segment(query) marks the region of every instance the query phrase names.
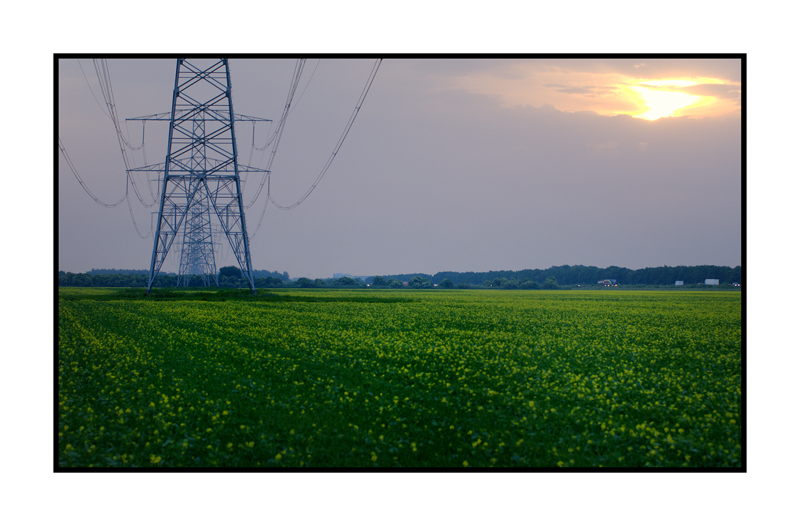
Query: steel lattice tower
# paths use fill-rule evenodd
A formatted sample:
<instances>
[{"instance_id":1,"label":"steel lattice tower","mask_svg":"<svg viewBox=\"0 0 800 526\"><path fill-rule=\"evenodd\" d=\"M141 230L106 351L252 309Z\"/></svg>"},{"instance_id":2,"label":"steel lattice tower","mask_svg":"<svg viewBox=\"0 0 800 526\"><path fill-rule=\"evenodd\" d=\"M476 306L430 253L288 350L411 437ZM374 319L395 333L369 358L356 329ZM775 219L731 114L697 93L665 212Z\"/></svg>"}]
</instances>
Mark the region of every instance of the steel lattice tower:
<instances>
[{"instance_id":1,"label":"steel lattice tower","mask_svg":"<svg viewBox=\"0 0 800 526\"><path fill-rule=\"evenodd\" d=\"M211 277L218 286L214 255L213 222L224 232L251 291L255 292L254 280L241 191L240 172L264 172L266 171L238 165L234 121L265 121L269 120L233 114L230 73L227 59L220 59L201 66L199 61L178 59L171 111L169 115L169 138L165 164L136 169L140 171L163 171L158 220L156 229L147 290L149 292L175 240L182 237L178 285L187 285L192 275L201 275L205 285L209 285ZM166 113L127 120L167 120Z\"/></svg>"},{"instance_id":2,"label":"steel lattice tower","mask_svg":"<svg viewBox=\"0 0 800 526\"><path fill-rule=\"evenodd\" d=\"M212 280L218 286L214 256L213 238L211 228L211 218L208 195L205 188L201 187L190 207L185 220L184 232L179 271L178 286L183 279L183 285L188 286L192 277L198 274L201 278L204 286L209 286Z\"/></svg>"}]
</instances>

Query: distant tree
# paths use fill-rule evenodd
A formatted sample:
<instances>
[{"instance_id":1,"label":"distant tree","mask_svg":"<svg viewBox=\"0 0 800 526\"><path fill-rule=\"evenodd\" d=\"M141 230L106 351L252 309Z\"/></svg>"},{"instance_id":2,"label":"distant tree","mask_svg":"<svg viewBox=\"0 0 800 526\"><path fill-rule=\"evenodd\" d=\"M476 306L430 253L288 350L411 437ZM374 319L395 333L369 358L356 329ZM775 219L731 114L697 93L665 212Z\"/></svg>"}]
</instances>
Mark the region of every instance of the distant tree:
<instances>
[{"instance_id":1,"label":"distant tree","mask_svg":"<svg viewBox=\"0 0 800 526\"><path fill-rule=\"evenodd\" d=\"M357 284L356 280L353 278L348 276L344 276L336 280L336 285L339 286L353 286Z\"/></svg>"},{"instance_id":2,"label":"distant tree","mask_svg":"<svg viewBox=\"0 0 800 526\"><path fill-rule=\"evenodd\" d=\"M508 279L507 281L506 279L502 286L505 289L517 289L519 284L516 280L512 279Z\"/></svg>"},{"instance_id":3,"label":"distant tree","mask_svg":"<svg viewBox=\"0 0 800 526\"><path fill-rule=\"evenodd\" d=\"M249 287L248 281L241 276L237 277L226 276L219 279L220 287L234 288L238 288ZM197 283L202 283L201 281L197 281ZM194 277L191 279L194 280Z\"/></svg>"},{"instance_id":4,"label":"distant tree","mask_svg":"<svg viewBox=\"0 0 800 526\"><path fill-rule=\"evenodd\" d=\"M81 274L76 274L75 279L75 286L86 287L93 286L93 280L92 276L88 273L79 273Z\"/></svg>"},{"instance_id":5,"label":"distant tree","mask_svg":"<svg viewBox=\"0 0 800 526\"><path fill-rule=\"evenodd\" d=\"M433 286L432 282L428 279L420 276L413 276L409 281L409 287L416 288L432 288Z\"/></svg>"},{"instance_id":6,"label":"distant tree","mask_svg":"<svg viewBox=\"0 0 800 526\"><path fill-rule=\"evenodd\" d=\"M377 287L383 287L387 286L388 282L386 280L383 276L375 276L372 282L372 286Z\"/></svg>"},{"instance_id":7,"label":"distant tree","mask_svg":"<svg viewBox=\"0 0 800 526\"><path fill-rule=\"evenodd\" d=\"M458 284L458 288L461 289L468 289L470 288L470 284L467 282L463 282Z\"/></svg>"},{"instance_id":8,"label":"distant tree","mask_svg":"<svg viewBox=\"0 0 800 526\"><path fill-rule=\"evenodd\" d=\"M440 284L440 287L450 289L454 288L454 283L448 278L444 278Z\"/></svg>"},{"instance_id":9,"label":"distant tree","mask_svg":"<svg viewBox=\"0 0 800 526\"><path fill-rule=\"evenodd\" d=\"M404 286L403 282L400 281L395 279L391 279L388 283L389 287L394 288L403 288Z\"/></svg>"},{"instance_id":10,"label":"distant tree","mask_svg":"<svg viewBox=\"0 0 800 526\"><path fill-rule=\"evenodd\" d=\"M519 286L520 289L539 289L539 284L536 282L532 280L524 280Z\"/></svg>"},{"instance_id":11,"label":"distant tree","mask_svg":"<svg viewBox=\"0 0 800 526\"><path fill-rule=\"evenodd\" d=\"M315 283L311 280L310 279L305 277L300 277L296 282L297 286L298 286L302 288L311 288L315 287Z\"/></svg>"},{"instance_id":12,"label":"distant tree","mask_svg":"<svg viewBox=\"0 0 800 526\"><path fill-rule=\"evenodd\" d=\"M243 277L241 270L235 266L228 266L219 268L219 278L227 277L234 278L238 279Z\"/></svg>"},{"instance_id":13,"label":"distant tree","mask_svg":"<svg viewBox=\"0 0 800 526\"><path fill-rule=\"evenodd\" d=\"M282 287L284 284L283 280L277 277L267 277L269 278L265 278L267 285L267 286L276 287Z\"/></svg>"},{"instance_id":14,"label":"distant tree","mask_svg":"<svg viewBox=\"0 0 800 526\"><path fill-rule=\"evenodd\" d=\"M551 276L547 278L546 278L544 283L543 288L548 289L557 289L559 285L555 277Z\"/></svg>"},{"instance_id":15,"label":"distant tree","mask_svg":"<svg viewBox=\"0 0 800 526\"><path fill-rule=\"evenodd\" d=\"M327 286L327 282L323 279L318 278L314 280L314 285L317 287L323 287Z\"/></svg>"},{"instance_id":16,"label":"distant tree","mask_svg":"<svg viewBox=\"0 0 800 526\"><path fill-rule=\"evenodd\" d=\"M483 282L483 286L486 287L490 287L492 286L492 282L489 280L487 280Z\"/></svg>"}]
</instances>

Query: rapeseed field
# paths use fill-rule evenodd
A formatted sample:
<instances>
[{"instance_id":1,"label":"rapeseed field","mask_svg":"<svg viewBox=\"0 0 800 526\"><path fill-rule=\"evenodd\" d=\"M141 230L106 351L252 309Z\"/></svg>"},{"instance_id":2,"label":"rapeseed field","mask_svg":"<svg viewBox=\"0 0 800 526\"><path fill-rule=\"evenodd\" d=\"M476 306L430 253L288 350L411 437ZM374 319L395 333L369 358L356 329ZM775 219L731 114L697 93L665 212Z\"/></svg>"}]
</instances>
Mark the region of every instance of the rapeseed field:
<instances>
[{"instance_id":1,"label":"rapeseed field","mask_svg":"<svg viewBox=\"0 0 800 526\"><path fill-rule=\"evenodd\" d=\"M166 301L125 296L113 290L61 289L58 307L58 351L57 467L310 468L595 468L742 468L742 322L740 293L719 291L644 291L338 290L282 291L246 300L209 301L199 296Z\"/></svg>"}]
</instances>

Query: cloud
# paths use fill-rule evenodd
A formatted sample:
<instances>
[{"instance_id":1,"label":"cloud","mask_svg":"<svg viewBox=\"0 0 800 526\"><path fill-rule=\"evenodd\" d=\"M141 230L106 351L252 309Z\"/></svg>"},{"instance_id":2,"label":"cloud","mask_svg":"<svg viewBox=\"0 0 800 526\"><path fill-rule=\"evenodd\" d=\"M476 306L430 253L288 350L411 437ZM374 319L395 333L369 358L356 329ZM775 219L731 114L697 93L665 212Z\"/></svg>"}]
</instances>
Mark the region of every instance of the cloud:
<instances>
[{"instance_id":1,"label":"cloud","mask_svg":"<svg viewBox=\"0 0 800 526\"><path fill-rule=\"evenodd\" d=\"M651 90L688 92L684 89L687 83L701 81L706 85L718 84L735 85L736 80L725 80L738 76L731 71L732 66L741 65L739 60L708 61L704 60L647 60L607 59L603 60L581 59L531 59L527 60L486 61L476 60L442 68L444 73L436 78L435 87L442 91L465 90L472 93L490 95L505 106L527 105L540 107L548 103L561 110L570 112L591 111L604 115L644 113L649 107L639 91L628 89L643 83ZM690 111L679 113L699 117L738 111L736 105L717 103L723 97L717 97L717 101L710 100L703 104L695 104ZM728 99L735 100L735 94L716 88L708 87L706 91L724 95ZM676 86L657 85L653 83L663 79L675 79ZM432 76L433 69L429 65L426 69ZM712 75L716 72L722 73L721 77Z\"/></svg>"},{"instance_id":2,"label":"cloud","mask_svg":"<svg viewBox=\"0 0 800 526\"><path fill-rule=\"evenodd\" d=\"M583 87L569 87L556 90L562 93L577 94L589 94L594 95L595 90L595 86L587 86Z\"/></svg>"},{"instance_id":3,"label":"cloud","mask_svg":"<svg viewBox=\"0 0 800 526\"><path fill-rule=\"evenodd\" d=\"M741 87L733 84L698 84L698 85L675 89L675 91L680 91L692 95L713 96L719 99L741 99Z\"/></svg>"}]
</instances>

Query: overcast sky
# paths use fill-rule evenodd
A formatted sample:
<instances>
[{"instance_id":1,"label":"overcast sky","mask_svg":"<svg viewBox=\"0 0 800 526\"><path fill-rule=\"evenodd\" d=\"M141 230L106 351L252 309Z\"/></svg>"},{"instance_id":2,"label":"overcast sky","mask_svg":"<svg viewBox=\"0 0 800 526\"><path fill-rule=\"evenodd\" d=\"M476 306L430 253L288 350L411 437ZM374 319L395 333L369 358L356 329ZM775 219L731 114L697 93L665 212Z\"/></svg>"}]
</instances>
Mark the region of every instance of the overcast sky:
<instances>
[{"instance_id":1,"label":"overcast sky","mask_svg":"<svg viewBox=\"0 0 800 526\"><path fill-rule=\"evenodd\" d=\"M338 272L364 276L419 272L513 270L575 264L637 268L667 265L741 265L741 228L741 63L732 59L384 59L351 132L324 178L307 200L289 212L269 204L264 212L265 192L246 213L254 269L286 271L293 277L329 277ZM287 206L302 196L320 172L346 125L375 61L371 59L308 59L272 169L271 190L274 201ZM151 217L158 207L145 208L131 192L132 219L127 204L105 209L89 198L60 155L58 159L58 269L80 273L95 268L149 268L152 250ZM97 198L112 204L125 194L125 169L112 122L107 116L92 59L63 59L58 66L58 135L82 178ZM107 60L117 111L121 119L169 111L175 72L175 59ZM230 63L234 112L278 120L285 103L296 59L232 59ZM240 163L264 167L268 157L252 147L263 147L271 130L269 124L236 126ZM165 161L168 124L151 122L144 129L144 148L130 153L136 167ZM131 121L123 129L132 147L141 145L142 124ZM261 179L253 174L245 182L244 201L249 204ZM236 264L228 246L217 254L217 267ZM177 271L179 252L175 249L162 270ZM136 176L146 204L153 202L144 178Z\"/></svg>"}]
</instances>

